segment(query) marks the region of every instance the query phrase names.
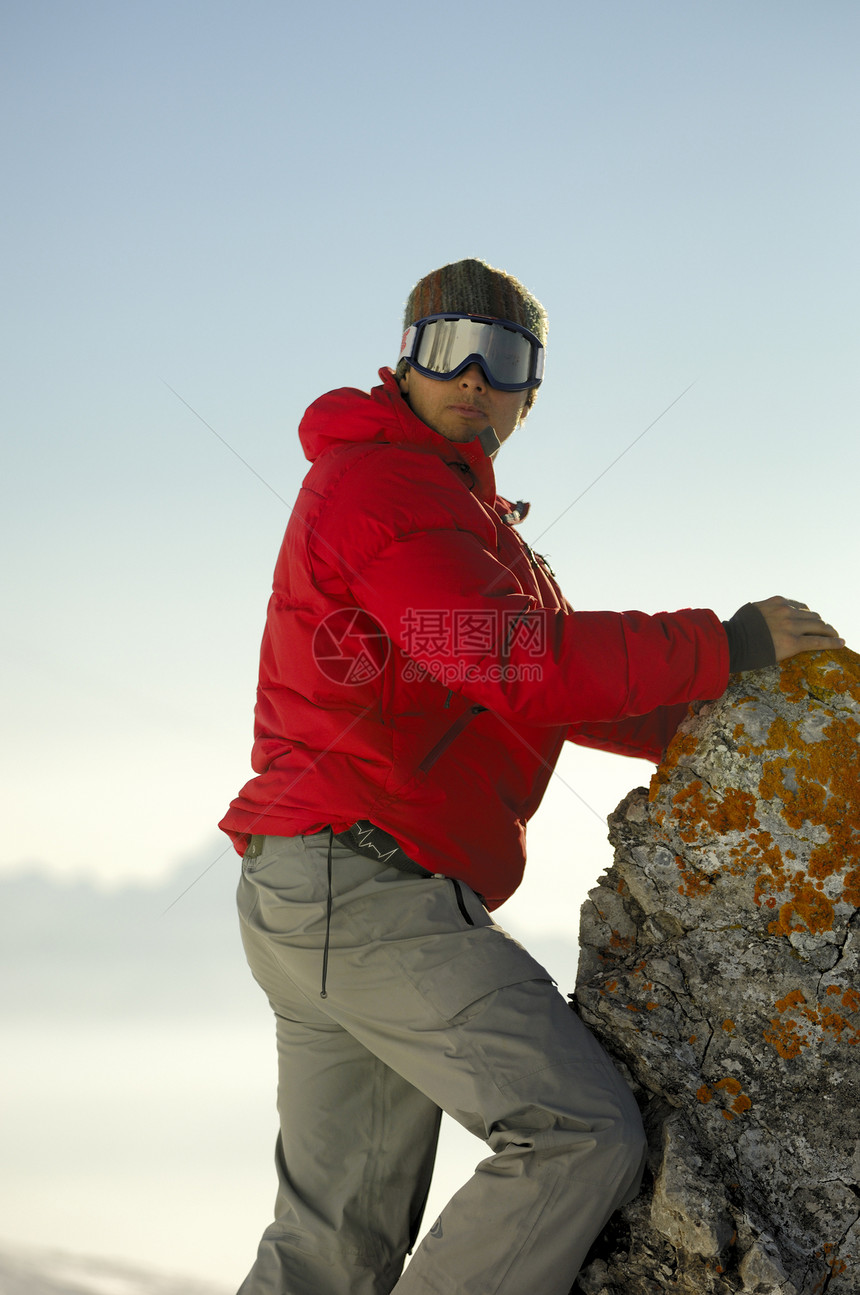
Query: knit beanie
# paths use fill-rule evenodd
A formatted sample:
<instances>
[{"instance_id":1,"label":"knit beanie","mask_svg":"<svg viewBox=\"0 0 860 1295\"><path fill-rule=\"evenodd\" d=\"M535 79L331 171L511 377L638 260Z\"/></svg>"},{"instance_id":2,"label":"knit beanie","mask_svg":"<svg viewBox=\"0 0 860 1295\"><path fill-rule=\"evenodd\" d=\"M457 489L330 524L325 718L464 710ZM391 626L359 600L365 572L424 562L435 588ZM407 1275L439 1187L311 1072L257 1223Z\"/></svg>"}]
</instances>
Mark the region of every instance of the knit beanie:
<instances>
[{"instance_id":1,"label":"knit beanie","mask_svg":"<svg viewBox=\"0 0 860 1295\"><path fill-rule=\"evenodd\" d=\"M514 277L490 266L481 259L470 258L446 265L422 278L415 286L407 299L404 316L404 330L417 320L436 314L455 313L480 315L512 322L527 328L545 345L547 333L547 315L540 302Z\"/></svg>"}]
</instances>

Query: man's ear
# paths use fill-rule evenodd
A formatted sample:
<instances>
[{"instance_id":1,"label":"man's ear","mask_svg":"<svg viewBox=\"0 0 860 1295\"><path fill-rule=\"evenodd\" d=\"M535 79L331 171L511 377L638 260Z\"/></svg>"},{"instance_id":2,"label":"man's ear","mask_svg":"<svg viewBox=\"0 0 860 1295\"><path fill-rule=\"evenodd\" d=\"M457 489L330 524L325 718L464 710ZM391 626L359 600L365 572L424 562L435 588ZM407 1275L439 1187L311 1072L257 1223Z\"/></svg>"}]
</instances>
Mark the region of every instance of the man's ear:
<instances>
[{"instance_id":1,"label":"man's ear","mask_svg":"<svg viewBox=\"0 0 860 1295\"><path fill-rule=\"evenodd\" d=\"M402 394L406 395L408 392L410 367L407 365L397 379Z\"/></svg>"}]
</instances>

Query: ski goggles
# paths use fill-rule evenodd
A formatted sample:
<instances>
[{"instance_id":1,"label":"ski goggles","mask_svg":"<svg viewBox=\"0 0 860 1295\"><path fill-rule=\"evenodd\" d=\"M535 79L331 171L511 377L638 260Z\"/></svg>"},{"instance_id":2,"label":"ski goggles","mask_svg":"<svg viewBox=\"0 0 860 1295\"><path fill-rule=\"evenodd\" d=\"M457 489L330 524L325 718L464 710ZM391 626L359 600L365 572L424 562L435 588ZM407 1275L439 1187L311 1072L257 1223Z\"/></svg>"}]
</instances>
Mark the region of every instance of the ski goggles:
<instances>
[{"instance_id":1,"label":"ski goggles","mask_svg":"<svg viewBox=\"0 0 860 1295\"><path fill-rule=\"evenodd\" d=\"M499 390L520 391L538 387L543 379L545 352L543 345L531 331L512 322L469 315L439 314L416 321L405 331L399 357L425 376L439 380L451 380L472 363L477 363L483 370L490 385Z\"/></svg>"}]
</instances>

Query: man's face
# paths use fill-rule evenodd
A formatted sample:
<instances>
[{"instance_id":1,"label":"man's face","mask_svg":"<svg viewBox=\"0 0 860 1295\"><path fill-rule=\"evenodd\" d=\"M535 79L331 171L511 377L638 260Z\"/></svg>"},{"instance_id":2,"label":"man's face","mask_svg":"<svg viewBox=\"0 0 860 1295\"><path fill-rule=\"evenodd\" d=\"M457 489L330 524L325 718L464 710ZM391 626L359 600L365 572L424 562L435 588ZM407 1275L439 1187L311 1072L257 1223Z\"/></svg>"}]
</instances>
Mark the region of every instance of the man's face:
<instances>
[{"instance_id":1,"label":"man's face","mask_svg":"<svg viewBox=\"0 0 860 1295\"><path fill-rule=\"evenodd\" d=\"M414 413L428 426L451 441L460 442L472 441L488 424L493 427L500 442L504 442L512 433L520 420L529 393L501 391L490 386L480 366L475 362L449 381L430 378L409 367L400 382L400 387Z\"/></svg>"}]
</instances>

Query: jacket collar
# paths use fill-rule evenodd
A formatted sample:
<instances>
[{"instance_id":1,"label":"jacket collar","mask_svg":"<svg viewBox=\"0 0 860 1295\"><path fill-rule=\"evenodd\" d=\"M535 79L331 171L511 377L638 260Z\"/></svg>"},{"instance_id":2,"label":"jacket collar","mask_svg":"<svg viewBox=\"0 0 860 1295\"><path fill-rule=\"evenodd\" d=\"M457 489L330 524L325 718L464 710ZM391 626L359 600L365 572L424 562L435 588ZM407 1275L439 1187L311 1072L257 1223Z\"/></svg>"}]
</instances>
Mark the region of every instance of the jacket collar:
<instances>
[{"instance_id":1,"label":"jacket collar","mask_svg":"<svg viewBox=\"0 0 860 1295\"><path fill-rule=\"evenodd\" d=\"M323 395L308 408L299 426L299 435L306 457L312 462L325 450L347 443L376 443L409 444L438 456L448 463L464 463L475 481L474 491L484 502L492 504L496 497L495 477L491 460L479 436L467 443L453 443L426 425L411 409L401 393L392 368L379 369L380 384L367 393L351 388L342 388Z\"/></svg>"}]
</instances>

